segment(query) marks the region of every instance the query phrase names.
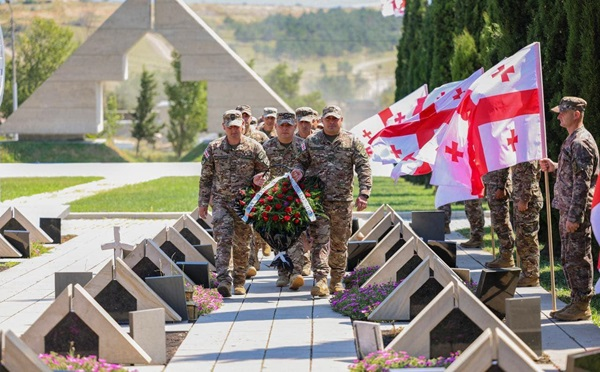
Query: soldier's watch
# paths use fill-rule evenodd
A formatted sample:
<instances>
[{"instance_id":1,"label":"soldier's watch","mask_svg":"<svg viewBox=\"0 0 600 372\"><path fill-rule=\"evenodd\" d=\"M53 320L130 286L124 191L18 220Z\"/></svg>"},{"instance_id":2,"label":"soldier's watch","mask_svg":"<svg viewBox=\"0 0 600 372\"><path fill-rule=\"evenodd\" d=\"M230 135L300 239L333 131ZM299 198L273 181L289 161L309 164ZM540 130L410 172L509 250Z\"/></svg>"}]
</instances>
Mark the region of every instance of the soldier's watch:
<instances>
[{"instance_id":1,"label":"soldier's watch","mask_svg":"<svg viewBox=\"0 0 600 372\"><path fill-rule=\"evenodd\" d=\"M369 195L363 194L359 194L359 196L365 198L363 199L367 200L369 199Z\"/></svg>"}]
</instances>

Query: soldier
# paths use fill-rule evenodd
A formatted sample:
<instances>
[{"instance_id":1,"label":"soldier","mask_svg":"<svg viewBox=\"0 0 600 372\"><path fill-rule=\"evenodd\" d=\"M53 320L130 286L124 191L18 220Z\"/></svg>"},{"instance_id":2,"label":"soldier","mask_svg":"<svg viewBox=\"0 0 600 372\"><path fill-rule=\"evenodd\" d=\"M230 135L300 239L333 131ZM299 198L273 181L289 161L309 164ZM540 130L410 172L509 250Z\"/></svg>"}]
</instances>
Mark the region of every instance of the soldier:
<instances>
[{"instance_id":1,"label":"soldier","mask_svg":"<svg viewBox=\"0 0 600 372\"><path fill-rule=\"evenodd\" d=\"M371 192L372 180L368 156L362 143L349 132L341 129L343 122L342 110L337 106L328 106L323 109L322 121L324 126L323 130L309 136L306 142L306 150L300 156L298 167L292 173L295 179L303 176L319 176L325 185L322 200L324 211L328 218L318 217L316 222L310 225L310 233L313 238L312 252L312 267L315 283L311 290L312 296L326 296L331 292L343 291L342 279L345 273L348 251L347 242L351 232L353 178L355 170L358 176L359 194L356 200L357 211L365 210ZM331 267L331 280L328 288L327 284L327 275Z\"/></svg>"},{"instance_id":2,"label":"soldier","mask_svg":"<svg viewBox=\"0 0 600 372\"><path fill-rule=\"evenodd\" d=\"M513 199L515 242L517 253L521 261L521 267L522 271L517 286L521 287L539 286L539 243L538 239L539 223L539 214L543 204L543 199L539 183L541 173L538 161L530 161L516 164L512 169Z\"/></svg>"},{"instance_id":3,"label":"soldier","mask_svg":"<svg viewBox=\"0 0 600 372\"><path fill-rule=\"evenodd\" d=\"M451 204L446 204L437 208L437 210L445 212L444 213L444 223L445 227L444 229L445 234L449 234L451 233L451 229L450 227L452 211ZM436 191L437 193L437 188Z\"/></svg>"},{"instance_id":4,"label":"soldier","mask_svg":"<svg viewBox=\"0 0 600 372\"><path fill-rule=\"evenodd\" d=\"M272 177L278 177L283 175L290 168L296 165L298 157L305 147L304 140L294 135L296 128L296 118L295 113L281 112L277 114L276 127L277 136L268 140L264 145L265 151L269 159L271 166L270 172ZM278 271L278 278L276 282L276 287L283 287L289 284L289 288L293 290L297 290L304 285L304 280L302 276L302 271L304 263L303 252L303 244L300 238L287 250L293 265L293 272L280 268ZM285 167L277 167L281 165Z\"/></svg>"},{"instance_id":5,"label":"soldier","mask_svg":"<svg viewBox=\"0 0 600 372\"><path fill-rule=\"evenodd\" d=\"M473 200L465 200L464 203L465 213L470 225L470 238L468 241L461 243L461 246L467 248L478 248L483 245L484 225L485 224L484 215L482 204L482 199L475 199Z\"/></svg>"},{"instance_id":6,"label":"soldier","mask_svg":"<svg viewBox=\"0 0 600 372\"><path fill-rule=\"evenodd\" d=\"M510 175L510 168L505 168L487 173L483 178L485 184L487 201L490 209L491 221L492 226L499 239L499 257L485 264L489 268L505 268L514 266L514 260L512 254L514 244L514 240L512 228L510 221L510 194L512 189L512 185Z\"/></svg>"},{"instance_id":7,"label":"soldier","mask_svg":"<svg viewBox=\"0 0 600 372\"><path fill-rule=\"evenodd\" d=\"M268 159L261 145L257 142L241 134L243 124L242 113L236 110L227 110L223 116L223 121L222 125L226 135L215 140L210 143L204 153L202 161L202 169L199 184L199 217L205 219L207 215L209 202L212 196L213 224L213 232L217 245L216 270L217 268L218 292L224 297L230 297L232 281L235 295L242 295L246 293L245 287L246 271L248 265L249 245L251 234L251 228L241 220L234 210L233 205L240 189L246 188L252 185L261 186L264 182L263 174L269 167ZM232 250L234 271L233 278L229 270L229 265L232 255Z\"/></svg>"},{"instance_id":8,"label":"soldier","mask_svg":"<svg viewBox=\"0 0 600 372\"><path fill-rule=\"evenodd\" d=\"M253 230L250 245L249 265L247 269L246 279L256 276L257 272L260 268L260 262L258 258L258 251L262 250L264 256L269 256L271 253L271 248L258 233ZM244 135L253 139L262 144L268 140L268 137L263 132L259 131L252 127L252 119L256 120L256 118L252 116L251 107L248 105L239 105L235 108L242 113L242 117L244 121L244 129L243 131Z\"/></svg>"},{"instance_id":9,"label":"soldier","mask_svg":"<svg viewBox=\"0 0 600 372\"><path fill-rule=\"evenodd\" d=\"M276 133L274 128L277 115L277 109L273 107L265 107L263 113L263 118L264 120L262 124L259 128L259 130L266 134L269 139L275 137Z\"/></svg>"},{"instance_id":10,"label":"soldier","mask_svg":"<svg viewBox=\"0 0 600 372\"><path fill-rule=\"evenodd\" d=\"M560 211L559 228L561 240L561 261L564 273L571 292L571 303L559 311L552 311L550 315L559 320L569 321L586 320L591 319L591 310L589 304L594 293L592 285L593 275L593 268L591 246L591 226L590 222L591 204L597 179L599 158L598 149L593 137L584 126L584 114L587 104L585 100L577 97L563 97L559 105L550 110L556 112L561 126L566 129L569 135L562 145L557 163L547 158L540 161L542 171L557 172L552 206Z\"/></svg>"},{"instance_id":11,"label":"soldier","mask_svg":"<svg viewBox=\"0 0 600 372\"><path fill-rule=\"evenodd\" d=\"M318 113L313 109L309 107L301 107L297 108L295 112L297 117L298 127L296 135L304 139L314 132L313 127L314 125L316 128Z\"/></svg>"}]
</instances>

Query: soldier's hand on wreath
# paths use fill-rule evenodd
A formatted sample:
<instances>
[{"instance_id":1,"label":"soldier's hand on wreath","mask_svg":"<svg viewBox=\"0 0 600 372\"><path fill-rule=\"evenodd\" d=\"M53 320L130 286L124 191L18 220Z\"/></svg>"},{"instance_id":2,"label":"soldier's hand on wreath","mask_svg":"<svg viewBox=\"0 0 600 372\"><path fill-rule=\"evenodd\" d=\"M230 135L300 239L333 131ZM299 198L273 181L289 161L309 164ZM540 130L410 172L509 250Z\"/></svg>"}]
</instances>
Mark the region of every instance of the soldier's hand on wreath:
<instances>
[{"instance_id":1,"label":"soldier's hand on wreath","mask_svg":"<svg viewBox=\"0 0 600 372\"><path fill-rule=\"evenodd\" d=\"M556 170L557 166L557 164L552 161L552 160L548 158L543 158L545 159L540 159L540 167L542 171L547 172L553 172Z\"/></svg>"},{"instance_id":2,"label":"soldier's hand on wreath","mask_svg":"<svg viewBox=\"0 0 600 372\"><path fill-rule=\"evenodd\" d=\"M208 206L199 206L199 211L198 213L200 218L205 219L207 218L208 212Z\"/></svg>"},{"instance_id":3,"label":"soldier's hand on wreath","mask_svg":"<svg viewBox=\"0 0 600 372\"><path fill-rule=\"evenodd\" d=\"M566 224L566 228L569 233L574 233L578 229L580 224L579 223L567 221Z\"/></svg>"},{"instance_id":4,"label":"soldier's hand on wreath","mask_svg":"<svg viewBox=\"0 0 600 372\"><path fill-rule=\"evenodd\" d=\"M253 183L258 186L261 187L264 185L265 181L264 172L263 172L256 174L253 178Z\"/></svg>"},{"instance_id":5,"label":"soldier's hand on wreath","mask_svg":"<svg viewBox=\"0 0 600 372\"><path fill-rule=\"evenodd\" d=\"M359 195L356 200L356 207L357 211L361 211L365 209L366 209L368 202L362 195Z\"/></svg>"},{"instance_id":6,"label":"soldier's hand on wreath","mask_svg":"<svg viewBox=\"0 0 600 372\"><path fill-rule=\"evenodd\" d=\"M497 200L501 200L505 198L506 198L506 190L504 189L497 189L494 195L495 199Z\"/></svg>"},{"instance_id":7,"label":"soldier's hand on wreath","mask_svg":"<svg viewBox=\"0 0 600 372\"><path fill-rule=\"evenodd\" d=\"M524 201L519 201L518 200L517 207L520 212L525 212L528 208L528 203Z\"/></svg>"},{"instance_id":8,"label":"soldier's hand on wreath","mask_svg":"<svg viewBox=\"0 0 600 372\"><path fill-rule=\"evenodd\" d=\"M294 180L294 181L298 182L303 177L303 173L301 169L296 168L292 170L291 175Z\"/></svg>"}]
</instances>

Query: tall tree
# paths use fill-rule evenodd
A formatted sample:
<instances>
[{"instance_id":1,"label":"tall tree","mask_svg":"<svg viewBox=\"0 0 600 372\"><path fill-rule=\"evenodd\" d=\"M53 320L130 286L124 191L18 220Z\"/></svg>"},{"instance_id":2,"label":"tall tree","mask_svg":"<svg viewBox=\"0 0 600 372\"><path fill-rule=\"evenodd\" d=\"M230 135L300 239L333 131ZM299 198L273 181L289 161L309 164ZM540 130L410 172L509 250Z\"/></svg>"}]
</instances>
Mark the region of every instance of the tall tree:
<instances>
[{"instance_id":1,"label":"tall tree","mask_svg":"<svg viewBox=\"0 0 600 372\"><path fill-rule=\"evenodd\" d=\"M293 107L309 106L318 109L322 108L325 104L319 91L314 91L304 95L299 95L300 87L300 81L302 77L302 70L292 71L288 70L289 66L285 63L280 63L267 73L264 79L267 84L286 102ZM326 74L324 78L328 78Z\"/></svg>"},{"instance_id":2,"label":"tall tree","mask_svg":"<svg viewBox=\"0 0 600 372\"><path fill-rule=\"evenodd\" d=\"M454 47L452 56L450 60L451 80L456 81L465 79L480 67L479 55L477 51L475 40L466 28L461 34L455 37L453 41Z\"/></svg>"},{"instance_id":3,"label":"tall tree","mask_svg":"<svg viewBox=\"0 0 600 372\"><path fill-rule=\"evenodd\" d=\"M206 82L183 82L181 79L181 56L176 52L172 53L173 60L171 64L175 73L175 83L171 84L167 82L165 84L165 92L169 101L169 121L167 137L179 159L185 151L189 150L194 146L199 131L206 130L207 112L207 89Z\"/></svg>"},{"instance_id":4,"label":"tall tree","mask_svg":"<svg viewBox=\"0 0 600 372\"><path fill-rule=\"evenodd\" d=\"M69 28L60 26L53 19L44 19L35 17L24 33L17 35L16 48L16 56L18 99L20 105L74 52L78 45L73 39L73 32ZM0 109L6 118L12 113L13 102L12 91L12 82L13 72L11 66L13 60L7 61L4 98Z\"/></svg>"},{"instance_id":5,"label":"tall tree","mask_svg":"<svg viewBox=\"0 0 600 372\"><path fill-rule=\"evenodd\" d=\"M131 132L132 137L137 140L136 147L136 155L139 154L140 141L145 140L149 143L155 143L155 138L154 137L163 127L155 122L157 115L153 110L155 98L157 94L156 90L157 86L154 75L146 70L144 66L141 78L140 89L140 93L137 99L137 104L134 114L133 112L134 123Z\"/></svg>"},{"instance_id":6,"label":"tall tree","mask_svg":"<svg viewBox=\"0 0 600 372\"><path fill-rule=\"evenodd\" d=\"M431 71L431 75L429 79L429 83L431 87L436 87L446 83L451 80L450 61L453 51L453 41L455 4L455 0L447 0L443 1L434 1L427 11L431 13L429 25L432 27L434 37L432 45L433 49Z\"/></svg>"},{"instance_id":7,"label":"tall tree","mask_svg":"<svg viewBox=\"0 0 600 372\"><path fill-rule=\"evenodd\" d=\"M106 137L108 145L113 145L113 139L116 134L118 127L118 121L122 119L122 115L117 112L118 107L116 94L112 93L108 95L106 102L106 108L104 117L105 119L103 132L100 134Z\"/></svg>"}]
</instances>

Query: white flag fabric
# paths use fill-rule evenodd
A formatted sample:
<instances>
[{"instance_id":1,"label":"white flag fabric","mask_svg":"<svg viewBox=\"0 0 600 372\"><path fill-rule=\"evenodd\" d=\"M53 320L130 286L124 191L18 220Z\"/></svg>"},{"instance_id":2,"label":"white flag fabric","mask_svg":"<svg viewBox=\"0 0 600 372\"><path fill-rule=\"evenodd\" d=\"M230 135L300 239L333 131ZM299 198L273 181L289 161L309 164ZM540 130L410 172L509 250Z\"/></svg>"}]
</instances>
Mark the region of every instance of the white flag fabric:
<instances>
[{"instance_id":1,"label":"white flag fabric","mask_svg":"<svg viewBox=\"0 0 600 372\"><path fill-rule=\"evenodd\" d=\"M381 0L381 11L383 16L386 17L391 16L400 17L404 16L405 10L406 0Z\"/></svg>"}]
</instances>

